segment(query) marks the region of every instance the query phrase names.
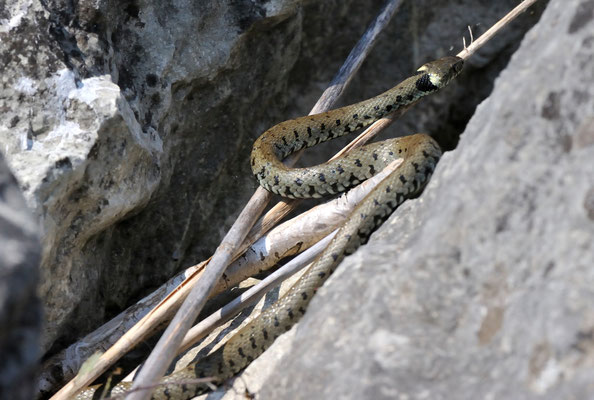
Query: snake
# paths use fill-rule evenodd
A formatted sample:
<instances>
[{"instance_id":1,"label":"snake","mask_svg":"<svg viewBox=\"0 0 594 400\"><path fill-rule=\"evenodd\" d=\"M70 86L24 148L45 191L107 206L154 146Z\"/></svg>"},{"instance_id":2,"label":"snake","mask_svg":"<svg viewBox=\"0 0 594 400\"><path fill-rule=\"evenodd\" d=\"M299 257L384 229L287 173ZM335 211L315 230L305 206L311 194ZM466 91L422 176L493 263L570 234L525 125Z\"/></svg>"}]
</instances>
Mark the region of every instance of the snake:
<instances>
[{"instance_id":1,"label":"snake","mask_svg":"<svg viewBox=\"0 0 594 400\"><path fill-rule=\"evenodd\" d=\"M205 357L172 374L162 378L151 395L153 400L185 400L210 390L211 386L202 378L210 378L212 383L219 384L234 376L267 349L279 335L287 331L303 316L312 297L345 257L367 242L370 236L402 202L419 194L429 180L442 153L436 141L428 135L420 133L370 144L356 149L332 161L308 168L289 168L281 161L297 151L360 129L443 88L460 73L463 67L463 60L455 56L446 56L423 65L412 75L382 94L355 104L321 113L282 122L265 131L254 143L250 159L252 170L260 185L269 191L288 198L303 198L320 197L345 191L372 176L394 160L402 159L402 163L356 206L348 219L338 231L334 238L296 282L282 297L243 327L223 345ZM75 400L87 400L127 394L131 387L132 382L123 382L110 387L105 384L84 389L75 396Z\"/></svg>"}]
</instances>

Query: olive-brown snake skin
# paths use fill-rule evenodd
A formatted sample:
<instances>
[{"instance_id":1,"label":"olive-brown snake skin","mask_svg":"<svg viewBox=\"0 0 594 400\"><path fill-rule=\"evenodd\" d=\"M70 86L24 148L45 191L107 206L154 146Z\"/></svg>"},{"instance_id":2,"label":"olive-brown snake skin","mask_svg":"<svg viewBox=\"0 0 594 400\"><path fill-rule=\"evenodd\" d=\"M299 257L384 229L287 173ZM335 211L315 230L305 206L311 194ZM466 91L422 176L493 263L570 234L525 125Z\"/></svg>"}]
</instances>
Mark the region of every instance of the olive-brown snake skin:
<instances>
[{"instance_id":1,"label":"olive-brown snake skin","mask_svg":"<svg viewBox=\"0 0 594 400\"><path fill-rule=\"evenodd\" d=\"M430 177L441 154L441 150L435 141L427 135L417 134L368 145L353 151L334 161L308 168L287 168L281 160L296 151L359 129L446 86L462 70L463 60L457 57L449 56L425 64L412 76L380 95L353 105L315 115L282 122L262 134L254 144L251 157L252 169L260 184L269 191L291 198L318 197L343 191L370 177L394 160L402 158L403 162L396 171L386 178L359 204L328 246L287 293L238 332L224 345L206 357L169 376L164 377L153 393L151 400L175 400L188 399L209 389L204 383L193 383L198 378L213 377L218 385L236 374L267 349L278 336L292 327L301 317L316 291L332 273L345 256L352 253L367 241L372 232L405 200L418 194ZM80 391L75 398L79 400L98 399L104 393L110 396L126 393L132 383L121 383L108 390L100 385Z\"/></svg>"}]
</instances>

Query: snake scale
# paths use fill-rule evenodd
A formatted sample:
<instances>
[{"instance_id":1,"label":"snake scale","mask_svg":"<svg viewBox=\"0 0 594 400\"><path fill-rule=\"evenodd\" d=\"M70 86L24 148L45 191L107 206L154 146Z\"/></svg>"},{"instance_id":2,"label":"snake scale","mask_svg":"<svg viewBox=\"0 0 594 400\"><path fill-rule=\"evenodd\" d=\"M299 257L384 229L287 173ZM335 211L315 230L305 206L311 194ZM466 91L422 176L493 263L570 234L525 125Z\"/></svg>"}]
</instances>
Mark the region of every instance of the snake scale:
<instances>
[{"instance_id":1,"label":"snake scale","mask_svg":"<svg viewBox=\"0 0 594 400\"><path fill-rule=\"evenodd\" d=\"M289 329L299 320L316 291L332 273L345 256L352 253L367 241L372 232L405 200L418 194L430 177L441 154L440 148L432 138L424 134L417 134L368 145L355 150L336 160L308 168L288 168L281 161L291 153L368 126L375 121L446 86L462 70L463 60L457 57L449 56L428 63L419 68L416 73L382 94L359 103L319 114L282 122L263 133L254 144L251 157L252 169L261 186L279 195L292 198L318 197L343 191L370 177L394 160L402 158L403 162L396 171L386 178L359 204L328 246L287 293L244 327L216 351L181 370L163 378L150 399L159 400L175 400L188 399L209 389L205 383L196 383L197 378L213 377L216 383L221 383L236 374L267 349L278 336ZM126 393L132 383L120 383L108 389L100 385L85 389L76 395L77 400L97 399Z\"/></svg>"}]
</instances>

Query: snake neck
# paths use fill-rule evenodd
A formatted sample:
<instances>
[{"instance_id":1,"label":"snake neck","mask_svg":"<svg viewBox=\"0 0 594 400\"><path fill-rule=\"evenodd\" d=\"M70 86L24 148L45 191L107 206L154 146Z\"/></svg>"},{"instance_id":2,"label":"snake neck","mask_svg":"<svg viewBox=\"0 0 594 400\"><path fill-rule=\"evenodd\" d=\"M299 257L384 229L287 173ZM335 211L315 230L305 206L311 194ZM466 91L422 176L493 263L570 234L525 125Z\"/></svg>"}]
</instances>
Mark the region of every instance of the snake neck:
<instances>
[{"instance_id":1,"label":"snake neck","mask_svg":"<svg viewBox=\"0 0 594 400\"><path fill-rule=\"evenodd\" d=\"M336 110L283 122L273 127L260 136L254 144L251 159L252 170L262 187L284 197L299 198L318 197L344 191L371 176L342 175L340 170L346 170L343 165L335 166L335 176L328 176L318 171L327 170L326 164L305 168L290 168L283 164L282 160L292 153L364 128L382 118L416 102L421 98L440 89L432 84L428 73L420 72L408 78L393 88L373 98L348 106ZM372 170L376 171L381 170L382 166L373 164ZM359 163L356 158L352 161L356 167Z\"/></svg>"}]
</instances>

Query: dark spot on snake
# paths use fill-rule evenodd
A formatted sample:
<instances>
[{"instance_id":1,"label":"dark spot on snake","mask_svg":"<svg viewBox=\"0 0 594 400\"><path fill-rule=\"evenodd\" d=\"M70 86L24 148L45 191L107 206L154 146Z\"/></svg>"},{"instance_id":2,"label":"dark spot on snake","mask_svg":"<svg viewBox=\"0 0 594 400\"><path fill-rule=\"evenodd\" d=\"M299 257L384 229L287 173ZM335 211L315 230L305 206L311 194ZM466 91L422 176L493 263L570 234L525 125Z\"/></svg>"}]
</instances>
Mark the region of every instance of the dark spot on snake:
<instances>
[{"instance_id":1,"label":"dark spot on snake","mask_svg":"<svg viewBox=\"0 0 594 400\"><path fill-rule=\"evenodd\" d=\"M425 74L416 81L415 84L416 88L420 91L425 92L431 92L440 89L431 82L429 74Z\"/></svg>"},{"instance_id":2,"label":"dark spot on snake","mask_svg":"<svg viewBox=\"0 0 594 400\"><path fill-rule=\"evenodd\" d=\"M373 199L373 201L375 206L379 206L381 204L375 199Z\"/></svg>"},{"instance_id":3,"label":"dark spot on snake","mask_svg":"<svg viewBox=\"0 0 594 400\"><path fill-rule=\"evenodd\" d=\"M312 132L311 127L307 127L307 129L308 137L312 138L310 137L312 137Z\"/></svg>"},{"instance_id":4,"label":"dark spot on snake","mask_svg":"<svg viewBox=\"0 0 594 400\"><path fill-rule=\"evenodd\" d=\"M287 312L288 315L291 320L294 318L294 314L292 310L293 309L288 309Z\"/></svg>"},{"instance_id":5,"label":"dark spot on snake","mask_svg":"<svg viewBox=\"0 0 594 400\"><path fill-rule=\"evenodd\" d=\"M365 219L367 218L367 214L361 213L360 216L360 218L364 220Z\"/></svg>"},{"instance_id":6,"label":"dark spot on snake","mask_svg":"<svg viewBox=\"0 0 594 400\"><path fill-rule=\"evenodd\" d=\"M268 331L267 333L266 329L262 329L262 334L265 340L268 340Z\"/></svg>"},{"instance_id":7,"label":"dark spot on snake","mask_svg":"<svg viewBox=\"0 0 594 400\"><path fill-rule=\"evenodd\" d=\"M378 154L375 152L373 152L372 155L373 159L376 160L378 159Z\"/></svg>"},{"instance_id":8,"label":"dark spot on snake","mask_svg":"<svg viewBox=\"0 0 594 400\"><path fill-rule=\"evenodd\" d=\"M164 390L164 395L168 398L170 397L170 393L169 388L166 387ZM205 376L200 376L200 378L202 378ZM205 373L201 372L202 375L205 375L203 374Z\"/></svg>"},{"instance_id":9,"label":"dark spot on snake","mask_svg":"<svg viewBox=\"0 0 594 400\"><path fill-rule=\"evenodd\" d=\"M302 292L301 295L304 301L305 300L309 297L308 296L306 292Z\"/></svg>"},{"instance_id":10,"label":"dark spot on snake","mask_svg":"<svg viewBox=\"0 0 594 400\"><path fill-rule=\"evenodd\" d=\"M396 101L399 102L403 101L402 100L402 96L400 95L399 95L396 97Z\"/></svg>"},{"instance_id":11,"label":"dark spot on snake","mask_svg":"<svg viewBox=\"0 0 594 400\"><path fill-rule=\"evenodd\" d=\"M326 181L325 175L322 173L320 173L318 177L318 178L320 181L325 183Z\"/></svg>"},{"instance_id":12,"label":"dark spot on snake","mask_svg":"<svg viewBox=\"0 0 594 400\"><path fill-rule=\"evenodd\" d=\"M299 307L298 311L302 313L300 314L304 315L305 313L305 309L303 307Z\"/></svg>"},{"instance_id":13,"label":"dark spot on snake","mask_svg":"<svg viewBox=\"0 0 594 400\"><path fill-rule=\"evenodd\" d=\"M354 114L353 117L353 119L356 119L354 120L358 119L358 114Z\"/></svg>"},{"instance_id":14,"label":"dark spot on snake","mask_svg":"<svg viewBox=\"0 0 594 400\"><path fill-rule=\"evenodd\" d=\"M391 156L395 155L394 154L391 150L388 154ZM398 151L401 152L401 150Z\"/></svg>"},{"instance_id":15,"label":"dark spot on snake","mask_svg":"<svg viewBox=\"0 0 594 400\"><path fill-rule=\"evenodd\" d=\"M405 184L407 183L407 181L403 175L399 175L401 176L399 178L402 183Z\"/></svg>"},{"instance_id":16,"label":"dark spot on snake","mask_svg":"<svg viewBox=\"0 0 594 400\"><path fill-rule=\"evenodd\" d=\"M295 179L294 183L298 186L302 186L303 182L300 178L296 178L298 179Z\"/></svg>"},{"instance_id":17,"label":"dark spot on snake","mask_svg":"<svg viewBox=\"0 0 594 400\"><path fill-rule=\"evenodd\" d=\"M362 123L359 123L356 125L356 129L359 129L363 127L363 124Z\"/></svg>"},{"instance_id":18,"label":"dark spot on snake","mask_svg":"<svg viewBox=\"0 0 594 400\"><path fill-rule=\"evenodd\" d=\"M351 130L349 126L348 125L344 127L344 132L348 133L352 131Z\"/></svg>"},{"instance_id":19,"label":"dark spot on snake","mask_svg":"<svg viewBox=\"0 0 594 400\"><path fill-rule=\"evenodd\" d=\"M235 365L234 361L230 359L229 358L228 362L230 366L230 367L234 367Z\"/></svg>"},{"instance_id":20,"label":"dark spot on snake","mask_svg":"<svg viewBox=\"0 0 594 400\"><path fill-rule=\"evenodd\" d=\"M299 135L297 131L295 129L294 132L295 139L299 139Z\"/></svg>"},{"instance_id":21,"label":"dark spot on snake","mask_svg":"<svg viewBox=\"0 0 594 400\"><path fill-rule=\"evenodd\" d=\"M286 131L286 127L283 126L282 129L284 131Z\"/></svg>"},{"instance_id":22,"label":"dark spot on snake","mask_svg":"<svg viewBox=\"0 0 594 400\"><path fill-rule=\"evenodd\" d=\"M402 149L399 149L398 152L400 155L402 153Z\"/></svg>"},{"instance_id":23,"label":"dark spot on snake","mask_svg":"<svg viewBox=\"0 0 594 400\"><path fill-rule=\"evenodd\" d=\"M285 327L285 331L289 331L291 328L291 327L292 326L288 325L286 326Z\"/></svg>"},{"instance_id":24,"label":"dark spot on snake","mask_svg":"<svg viewBox=\"0 0 594 400\"><path fill-rule=\"evenodd\" d=\"M250 337L250 340L252 348L255 349L257 348L256 341L254 337Z\"/></svg>"},{"instance_id":25,"label":"dark spot on snake","mask_svg":"<svg viewBox=\"0 0 594 400\"><path fill-rule=\"evenodd\" d=\"M358 159L356 159L354 164L358 167L362 167L361 161Z\"/></svg>"},{"instance_id":26,"label":"dark spot on snake","mask_svg":"<svg viewBox=\"0 0 594 400\"><path fill-rule=\"evenodd\" d=\"M338 254L336 253L332 253L331 255L333 259L333 261L336 261L338 258Z\"/></svg>"},{"instance_id":27,"label":"dark spot on snake","mask_svg":"<svg viewBox=\"0 0 594 400\"><path fill-rule=\"evenodd\" d=\"M309 185L309 189L308 192L310 196L313 196L316 192L315 187L311 185Z\"/></svg>"},{"instance_id":28,"label":"dark spot on snake","mask_svg":"<svg viewBox=\"0 0 594 400\"><path fill-rule=\"evenodd\" d=\"M324 131L326 127L324 123L322 123L320 127L320 130L323 131Z\"/></svg>"},{"instance_id":29,"label":"dark spot on snake","mask_svg":"<svg viewBox=\"0 0 594 400\"><path fill-rule=\"evenodd\" d=\"M433 168L431 166L427 166L424 171L424 173L426 176L430 176L433 172Z\"/></svg>"},{"instance_id":30,"label":"dark spot on snake","mask_svg":"<svg viewBox=\"0 0 594 400\"><path fill-rule=\"evenodd\" d=\"M424 150L423 149L422 153L425 158L429 158L431 156Z\"/></svg>"},{"instance_id":31,"label":"dark spot on snake","mask_svg":"<svg viewBox=\"0 0 594 400\"><path fill-rule=\"evenodd\" d=\"M374 110L376 110L376 111L380 109L380 108L377 104L375 107L374 105Z\"/></svg>"},{"instance_id":32,"label":"dark spot on snake","mask_svg":"<svg viewBox=\"0 0 594 400\"><path fill-rule=\"evenodd\" d=\"M282 139L283 144L286 146L288 145L286 138L283 136Z\"/></svg>"},{"instance_id":33,"label":"dark spot on snake","mask_svg":"<svg viewBox=\"0 0 594 400\"><path fill-rule=\"evenodd\" d=\"M343 168L342 168L340 164L338 164L336 170L337 170L339 174L341 174L345 172Z\"/></svg>"},{"instance_id":34,"label":"dark spot on snake","mask_svg":"<svg viewBox=\"0 0 594 400\"><path fill-rule=\"evenodd\" d=\"M267 175L265 174L266 170L264 166L263 166L260 171L259 174L263 177L264 177Z\"/></svg>"},{"instance_id":35,"label":"dark spot on snake","mask_svg":"<svg viewBox=\"0 0 594 400\"><path fill-rule=\"evenodd\" d=\"M389 186L387 186L386 189L386 193L389 193L391 191L391 187Z\"/></svg>"},{"instance_id":36,"label":"dark spot on snake","mask_svg":"<svg viewBox=\"0 0 594 400\"><path fill-rule=\"evenodd\" d=\"M331 186L331 188L335 193L339 192L338 185L339 184L335 182L335 184L334 182Z\"/></svg>"},{"instance_id":37,"label":"dark spot on snake","mask_svg":"<svg viewBox=\"0 0 594 400\"><path fill-rule=\"evenodd\" d=\"M284 190L285 197L289 197L289 195L292 195L292 192L290 187L289 186L285 186L285 192Z\"/></svg>"},{"instance_id":38,"label":"dark spot on snake","mask_svg":"<svg viewBox=\"0 0 594 400\"><path fill-rule=\"evenodd\" d=\"M188 391L188 388L186 384L182 384L181 386L182 390L182 392L186 393L184 392Z\"/></svg>"},{"instance_id":39,"label":"dark spot on snake","mask_svg":"<svg viewBox=\"0 0 594 400\"><path fill-rule=\"evenodd\" d=\"M371 163L369 166L369 173L372 175L374 175L376 171L375 170L374 166Z\"/></svg>"},{"instance_id":40,"label":"dark spot on snake","mask_svg":"<svg viewBox=\"0 0 594 400\"><path fill-rule=\"evenodd\" d=\"M274 319L274 326L277 327L280 325L279 320L278 322L278 318L275 314Z\"/></svg>"},{"instance_id":41,"label":"dark spot on snake","mask_svg":"<svg viewBox=\"0 0 594 400\"><path fill-rule=\"evenodd\" d=\"M419 172L419 164L414 162L410 164L414 167L415 171L415 172Z\"/></svg>"},{"instance_id":42,"label":"dark spot on snake","mask_svg":"<svg viewBox=\"0 0 594 400\"><path fill-rule=\"evenodd\" d=\"M279 184L279 177L280 176L276 175L274 177L274 184L277 185Z\"/></svg>"},{"instance_id":43,"label":"dark spot on snake","mask_svg":"<svg viewBox=\"0 0 594 400\"><path fill-rule=\"evenodd\" d=\"M364 119L372 119L372 116L368 115L364 115Z\"/></svg>"},{"instance_id":44,"label":"dark spot on snake","mask_svg":"<svg viewBox=\"0 0 594 400\"><path fill-rule=\"evenodd\" d=\"M350 184L352 185L357 184L358 180L359 181L357 177L353 174L351 174L348 179Z\"/></svg>"},{"instance_id":45,"label":"dark spot on snake","mask_svg":"<svg viewBox=\"0 0 594 400\"><path fill-rule=\"evenodd\" d=\"M407 100L412 101L414 97L412 96L414 95L410 94L408 95L407 96Z\"/></svg>"},{"instance_id":46,"label":"dark spot on snake","mask_svg":"<svg viewBox=\"0 0 594 400\"><path fill-rule=\"evenodd\" d=\"M336 122L336 126L340 126L341 122L340 119L338 119L334 122Z\"/></svg>"},{"instance_id":47,"label":"dark spot on snake","mask_svg":"<svg viewBox=\"0 0 594 400\"><path fill-rule=\"evenodd\" d=\"M252 168L255 164L255 158L252 158L251 162Z\"/></svg>"},{"instance_id":48,"label":"dark spot on snake","mask_svg":"<svg viewBox=\"0 0 594 400\"><path fill-rule=\"evenodd\" d=\"M418 189L419 181L418 183L417 179L413 179L412 183L415 191L416 190Z\"/></svg>"},{"instance_id":49,"label":"dark spot on snake","mask_svg":"<svg viewBox=\"0 0 594 400\"><path fill-rule=\"evenodd\" d=\"M318 275L320 278L324 278L326 275L326 273L325 272L322 272L318 273Z\"/></svg>"},{"instance_id":50,"label":"dark spot on snake","mask_svg":"<svg viewBox=\"0 0 594 400\"><path fill-rule=\"evenodd\" d=\"M349 240L353 237L349 234L348 234L344 236L346 237L345 238L348 240Z\"/></svg>"},{"instance_id":51,"label":"dark spot on snake","mask_svg":"<svg viewBox=\"0 0 594 400\"><path fill-rule=\"evenodd\" d=\"M386 107L386 111L389 112L392 110L393 106L391 105L387 105Z\"/></svg>"},{"instance_id":52,"label":"dark spot on snake","mask_svg":"<svg viewBox=\"0 0 594 400\"><path fill-rule=\"evenodd\" d=\"M245 358L245 355L242 348L240 346L238 349L238 354L243 358Z\"/></svg>"},{"instance_id":53,"label":"dark spot on snake","mask_svg":"<svg viewBox=\"0 0 594 400\"><path fill-rule=\"evenodd\" d=\"M247 359L249 363L250 362L251 363L254 359L252 356L248 355Z\"/></svg>"}]
</instances>

